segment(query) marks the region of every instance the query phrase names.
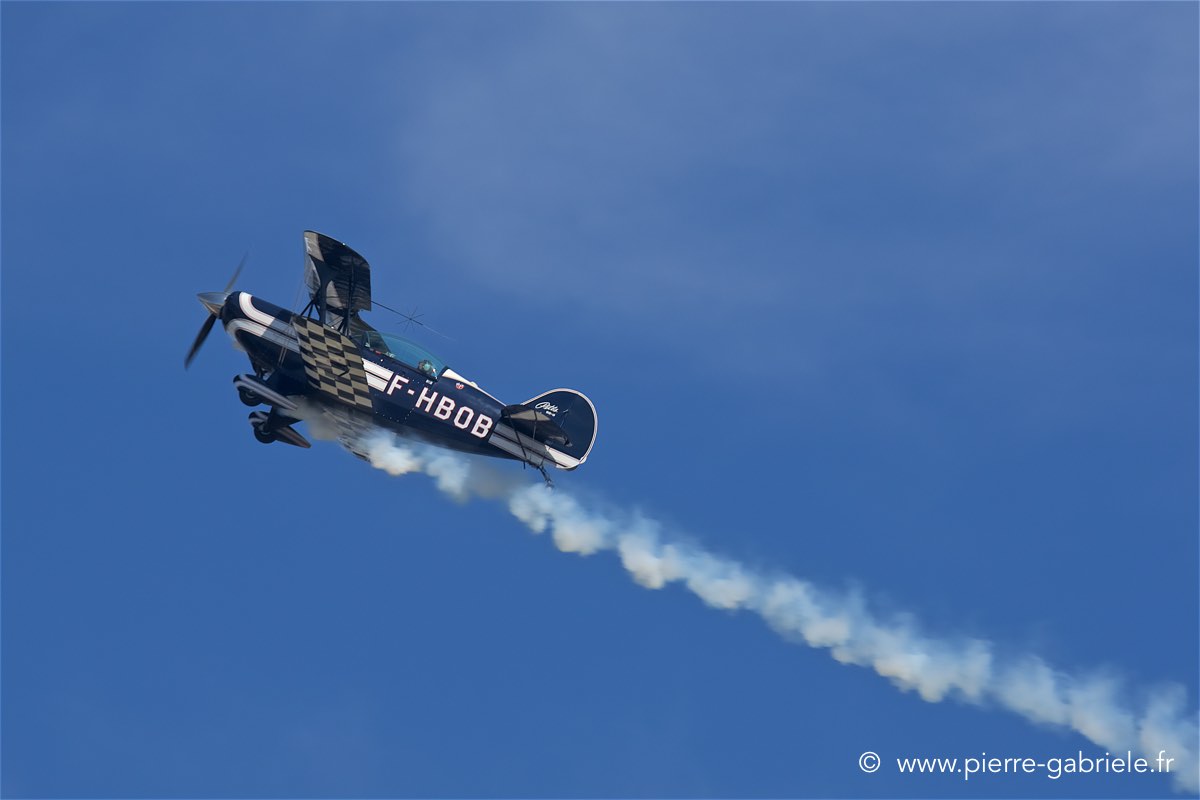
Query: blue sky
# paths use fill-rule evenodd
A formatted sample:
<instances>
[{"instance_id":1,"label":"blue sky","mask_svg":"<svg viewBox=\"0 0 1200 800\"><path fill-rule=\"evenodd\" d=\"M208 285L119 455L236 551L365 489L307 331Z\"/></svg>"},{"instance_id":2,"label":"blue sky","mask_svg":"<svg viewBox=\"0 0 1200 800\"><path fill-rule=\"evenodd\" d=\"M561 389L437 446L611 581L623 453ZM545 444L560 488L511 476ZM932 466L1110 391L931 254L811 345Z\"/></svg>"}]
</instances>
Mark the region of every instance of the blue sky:
<instances>
[{"instance_id":1,"label":"blue sky","mask_svg":"<svg viewBox=\"0 0 1200 800\"><path fill-rule=\"evenodd\" d=\"M1197 7L1193 4L4 4L2 9L3 243L3 794L15 797L203 796L444 797L1161 797L1173 791L1163 776L903 776L887 760L905 756L1099 756L1104 750L1066 728L1035 724L993 702L927 701L869 670L780 637L751 612L713 610L677 583L652 592L634 583L614 553L564 554L491 501L452 502L423 475L392 477L324 443L306 451L255 443L229 380L247 366L218 330L187 373L180 362L205 315L193 295L220 288L249 250L239 287L294 307L301 287L302 230L317 229L351 244L372 262L374 295L449 334L424 341L493 394L514 402L559 385L580 388L598 405L601 435L587 465L558 484L590 509L653 517L666 533L763 574L796 576L835 596L856 591L872 617L942 642L989 641L997 659L1036 657L1071 679L1112 678L1119 706L1139 709L1158 686L1181 685L1195 720L1200 644L1197 523ZM866 749L885 759L873 776L856 767Z\"/></svg>"}]
</instances>

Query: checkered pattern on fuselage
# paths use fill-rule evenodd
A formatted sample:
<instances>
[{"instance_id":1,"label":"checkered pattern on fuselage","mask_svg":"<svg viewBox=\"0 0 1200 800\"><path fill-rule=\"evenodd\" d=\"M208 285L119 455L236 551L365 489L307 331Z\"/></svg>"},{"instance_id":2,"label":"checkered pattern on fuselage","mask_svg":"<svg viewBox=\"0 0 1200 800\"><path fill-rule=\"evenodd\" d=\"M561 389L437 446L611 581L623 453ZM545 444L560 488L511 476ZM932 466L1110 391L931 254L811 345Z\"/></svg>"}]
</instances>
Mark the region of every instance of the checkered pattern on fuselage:
<instances>
[{"instance_id":1,"label":"checkered pattern on fuselage","mask_svg":"<svg viewBox=\"0 0 1200 800\"><path fill-rule=\"evenodd\" d=\"M311 318L296 316L291 320L298 336L300 350L309 383L315 389L331 398L371 413L373 406L362 360L356 343L351 339Z\"/></svg>"}]
</instances>

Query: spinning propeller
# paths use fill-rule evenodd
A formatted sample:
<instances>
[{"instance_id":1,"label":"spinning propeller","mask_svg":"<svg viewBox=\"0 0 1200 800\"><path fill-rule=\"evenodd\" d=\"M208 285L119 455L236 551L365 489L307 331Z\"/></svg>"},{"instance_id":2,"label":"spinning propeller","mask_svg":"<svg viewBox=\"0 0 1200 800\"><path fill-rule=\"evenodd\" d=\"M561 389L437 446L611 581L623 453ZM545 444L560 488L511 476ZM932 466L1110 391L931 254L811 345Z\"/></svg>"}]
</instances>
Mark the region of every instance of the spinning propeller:
<instances>
[{"instance_id":1,"label":"spinning propeller","mask_svg":"<svg viewBox=\"0 0 1200 800\"><path fill-rule=\"evenodd\" d=\"M222 308L240 274L247 257L244 255L231 278L222 292L211 292L199 293L197 296L201 303L208 309L209 313L185 359L185 369L187 369L212 329L220 314Z\"/></svg>"}]
</instances>

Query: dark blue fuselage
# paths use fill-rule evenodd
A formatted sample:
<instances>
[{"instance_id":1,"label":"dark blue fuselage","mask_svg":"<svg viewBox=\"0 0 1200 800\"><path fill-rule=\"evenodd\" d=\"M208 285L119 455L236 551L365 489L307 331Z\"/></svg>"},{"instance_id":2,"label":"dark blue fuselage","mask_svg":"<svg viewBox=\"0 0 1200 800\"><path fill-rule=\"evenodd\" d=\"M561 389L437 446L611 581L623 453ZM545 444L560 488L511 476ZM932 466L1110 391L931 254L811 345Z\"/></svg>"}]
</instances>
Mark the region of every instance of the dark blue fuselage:
<instances>
[{"instance_id":1,"label":"dark blue fuselage","mask_svg":"<svg viewBox=\"0 0 1200 800\"><path fill-rule=\"evenodd\" d=\"M353 337L366 374L372 408L370 419L364 410L338 409L343 413L356 413L369 423L446 448L485 455L526 460L490 443L505 405L448 367L434 371L432 367L403 362L392 353L366 345L364 337ZM221 321L238 346L247 353L257 373L267 376L272 389L288 396L302 395L325 405L336 403L315 389L300 352L297 335L292 323L294 313L243 292L231 292L221 310Z\"/></svg>"}]
</instances>

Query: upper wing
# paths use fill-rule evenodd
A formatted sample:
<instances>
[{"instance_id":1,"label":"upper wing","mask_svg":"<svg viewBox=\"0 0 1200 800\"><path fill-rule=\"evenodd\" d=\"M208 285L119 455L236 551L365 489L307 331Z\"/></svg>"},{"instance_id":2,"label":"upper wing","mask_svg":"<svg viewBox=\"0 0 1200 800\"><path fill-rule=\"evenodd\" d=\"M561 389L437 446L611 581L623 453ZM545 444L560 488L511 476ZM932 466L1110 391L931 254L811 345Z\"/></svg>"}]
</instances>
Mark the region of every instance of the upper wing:
<instances>
[{"instance_id":1,"label":"upper wing","mask_svg":"<svg viewBox=\"0 0 1200 800\"><path fill-rule=\"evenodd\" d=\"M327 236L313 231L304 231L306 253L305 282L313 302L320 308L328 308L340 316L355 312L371 310L370 267L367 261L350 247Z\"/></svg>"}]
</instances>

